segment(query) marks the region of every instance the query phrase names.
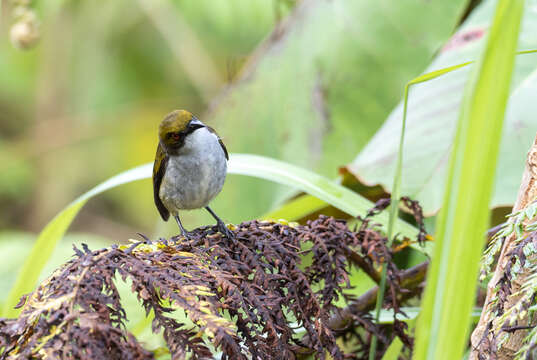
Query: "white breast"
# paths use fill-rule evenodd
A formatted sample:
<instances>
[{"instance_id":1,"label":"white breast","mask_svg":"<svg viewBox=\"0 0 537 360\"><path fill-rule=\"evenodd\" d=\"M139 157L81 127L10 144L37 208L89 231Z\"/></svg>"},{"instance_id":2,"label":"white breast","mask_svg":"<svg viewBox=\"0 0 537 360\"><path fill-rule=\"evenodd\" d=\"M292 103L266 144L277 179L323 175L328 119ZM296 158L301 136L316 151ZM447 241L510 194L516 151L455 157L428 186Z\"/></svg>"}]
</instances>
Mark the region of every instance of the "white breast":
<instances>
[{"instance_id":1,"label":"white breast","mask_svg":"<svg viewBox=\"0 0 537 360\"><path fill-rule=\"evenodd\" d=\"M195 209L204 207L222 190L227 171L227 164L224 151L218 141L218 137L205 128L201 128L188 135L183 146L177 156L170 156L161 185L159 194L163 203L172 214L177 214L178 210L189 209Z\"/></svg>"}]
</instances>

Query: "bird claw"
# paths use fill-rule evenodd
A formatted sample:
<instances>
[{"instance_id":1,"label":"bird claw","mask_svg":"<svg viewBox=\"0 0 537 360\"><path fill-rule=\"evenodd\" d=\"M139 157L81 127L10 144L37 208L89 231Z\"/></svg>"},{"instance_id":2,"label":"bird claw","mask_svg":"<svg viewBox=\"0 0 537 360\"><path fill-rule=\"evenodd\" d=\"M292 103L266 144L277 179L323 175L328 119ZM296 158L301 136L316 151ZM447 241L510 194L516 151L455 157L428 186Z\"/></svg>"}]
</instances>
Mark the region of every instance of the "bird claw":
<instances>
[{"instance_id":1,"label":"bird claw","mask_svg":"<svg viewBox=\"0 0 537 360\"><path fill-rule=\"evenodd\" d=\"M191 236L190 236L189 232L185 231L183 232L179 235L178 239L182 237L187 241L190 241L191 240Z\"/></svg>"},{"instance_id":2,"label":"bird claw","mask_svg":"<svg viewBox=\"0 0 537 360\"><path fill-rule=\"evenodd\" d=\"M217 224L219 232L229 239L234 240L235 240L235 234L230 230L227 227L223 222L218 222L218 224Z\"/></svg>"}]
</instances>

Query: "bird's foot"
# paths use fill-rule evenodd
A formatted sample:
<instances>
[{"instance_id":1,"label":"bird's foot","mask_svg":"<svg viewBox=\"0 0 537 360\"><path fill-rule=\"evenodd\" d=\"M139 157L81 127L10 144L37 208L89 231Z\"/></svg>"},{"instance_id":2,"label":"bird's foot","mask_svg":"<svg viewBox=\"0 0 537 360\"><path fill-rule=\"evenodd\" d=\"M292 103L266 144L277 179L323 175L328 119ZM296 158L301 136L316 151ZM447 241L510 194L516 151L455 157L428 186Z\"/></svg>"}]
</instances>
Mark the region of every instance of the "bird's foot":
<instances>
[{"instance_id":1,"label":"bird's foot","mask_svg":"<svg viewBox=\"0 0 537 360\"><path fill-rule=\"evenodd\" d=\"M187 241L191 240L191 237L190 232L186 231L183 231L174 239L178 240L182 238Z\"/></svg>"},{"instance_id":2,"label":"bird's foot","mask_svg":"<svg viewBox=\"0 0 537 360\"><path fill-rule=\"evenodd\" d=\"M190 232L186 231L180 231L178 234L171 237L170 238L168 243L170 244L168 245L175 245L183 241L189 241L192 239L191 234Z\"/></svg>"},{"instance_id":3,"label":"bird's foot","mask_svg":"<svg viewBox=\"0 0 537 360\"><path fill-rule=\"evenodd\" d=\"M218 229L220 233L221 233L226 237L231 240L235 241L235 234L226 226L224 222L220 221L218 221L217 224Z\"/></svg>"},{"instance_id":4,"label":"bird's foot","mask_svg":"<svg viewBox=\"0 0 537 360\"><path fill-rule=\"evenodd\" d=\"M174 215L174 217L180 229L181 233L178 237L178 238L182 236L183 237L184 237L186 241L191 240L189 233L183 226L178 215Z\"/></svg>"}]
</instances>

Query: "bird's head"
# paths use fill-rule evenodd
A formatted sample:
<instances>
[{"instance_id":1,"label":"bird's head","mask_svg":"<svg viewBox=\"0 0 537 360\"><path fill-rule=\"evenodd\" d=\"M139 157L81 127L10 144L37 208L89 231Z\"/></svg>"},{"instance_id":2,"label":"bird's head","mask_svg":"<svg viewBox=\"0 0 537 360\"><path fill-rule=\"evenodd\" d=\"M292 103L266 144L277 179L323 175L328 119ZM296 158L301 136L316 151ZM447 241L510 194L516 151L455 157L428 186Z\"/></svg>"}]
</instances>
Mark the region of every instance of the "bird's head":
<instances>
[{"instance_id":1,"label":"bird's head","mask_svg":"<svg viewBox=\"0 0 537 360\"><path fill-rule=\"evenodd\" d=\"M196 130L206 126L189 112L184 110L175 110L168 114L161 122L159 128L159 140L166 150L179 150L184 144L185 138Z\"/></svg>"}]
</instances>

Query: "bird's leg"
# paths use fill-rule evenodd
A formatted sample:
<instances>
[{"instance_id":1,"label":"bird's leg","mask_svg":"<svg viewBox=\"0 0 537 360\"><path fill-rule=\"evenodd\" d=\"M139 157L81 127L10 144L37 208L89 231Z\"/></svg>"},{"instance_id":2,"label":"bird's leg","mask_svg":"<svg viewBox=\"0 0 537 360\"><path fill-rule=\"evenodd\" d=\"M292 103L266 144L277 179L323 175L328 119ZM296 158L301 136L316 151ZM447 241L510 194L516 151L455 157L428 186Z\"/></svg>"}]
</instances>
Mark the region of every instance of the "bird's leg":
<instances>
[{"instance_id":1,"label":"bird's leg","mask_svg":"<svg viewBox=\"0 0 537 360\"><path fill-rule=\"evenodd\" d=\"M188 233L183 226L178 215L174 215L174 217L180 229L182 234L187 240L190 239Z\"/></svg>"},{"instance_id":2,"label":"bird's leg","mask_svg":"<svg viewBox=\"0 0 537 360\"><path fill-rule=\"evenodd\" d=\"M225 224L216 214L208 205L204 208L214 217L217 222L218 230L224 235L230 239L234 239L235 237L232 231L227 228Z\"/></svg>"}]
</instances>

